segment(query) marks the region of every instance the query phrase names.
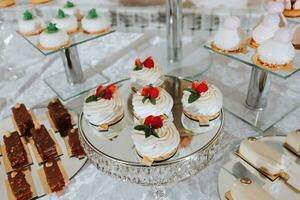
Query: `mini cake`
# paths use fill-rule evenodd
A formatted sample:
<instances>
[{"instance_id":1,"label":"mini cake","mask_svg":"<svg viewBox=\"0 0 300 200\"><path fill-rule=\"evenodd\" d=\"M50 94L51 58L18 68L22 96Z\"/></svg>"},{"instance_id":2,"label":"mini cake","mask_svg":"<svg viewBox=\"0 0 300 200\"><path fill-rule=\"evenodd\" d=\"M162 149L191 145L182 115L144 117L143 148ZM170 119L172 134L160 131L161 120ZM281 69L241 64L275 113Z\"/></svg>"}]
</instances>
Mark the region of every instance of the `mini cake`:
<instances>
[{"instance_id":1,"label":"mini cake","mask_svg":"<svg viewBox=\"0 0 300 200\"><path fill-rule=\"evenodd\" d=\"M266 15L265 15L263 20L262 23L255 27L252 33L252 37L249 44L251 48L256 48L265 41L273 37L275 33L279 28L280 19L279 15L273 14L268 14Z\"/></svg>"},{"instance_id":2,"label":"mini cake","mask_svg":"<svg viewBox=\"0 0 300 200\"><path fill-rule=\"evenodd\" d=\"M37 35L41 33L45 27L45 25L41 18L37 17L38 16L33 16L31 12L27 11L25 11L23 15L23 18L18 20L18 26L19 32L23 35L28 36Z\"/></svg>"},{"instance_id":3,"label":"mini cake","mask_svg":"<svg viewBox=\"0 0 300 200\"><path fill-rule=\"evenodd\" d=\"M62 9L66 14L75 16L78 20L81 20L82 17L80 13L80 9L72 2L71 1L67 1L63 8Z\"/></svg>"},{"instance_id":4,"label":"mini cake","mask_svg":"<svg viewBox=\"0 0 300 200\"><path fill-rule=\"evenodd\" d=\"M300 128L299 130L292 132L287 135L285 143L285 147L286 147L299 156L300 156Z\"/></svg>"},{"instance_id":5,"label":"mini cake","mask_svg":"<svg viewBox=\"0 0 300 200\"><path fill-rule=\"evenodd\" d=\"M182 123L185 129L192 131L194 133L202 133L211 130L214 126L219 118L222 109L223 97L221 92L215 85L208 84L204 81L200 83L198 81L194 81L190 88L186 88L183 93L182 102L183 106Z\"/></svg>"},{"instance_id":6,"label":"mini cake","mask_svg":"<svg viewBox=\"0 0 300 200\"><path fill-rule=\"evenodd\" d=\"M225 196L227 199L234 200L259 200L257 199L264 200L274 200L276 199L272 197L270 193L269 193L260 186L252 181L252 180L246 177L244 177L239 180L234 181L229 192L226 193Z\"/></svg>"},{"instance_id":7,"label":"mini cake","mask_svg":"<svg viewBox=\"0 0 300 200\"><path fill-rule=\"evenodd\" d=\"M29 0L29 2L33 4L38 4L47 3L51 0Z\"/></svg>"},{"instance_id":8,"label":"mini cake","mask_svg":"<svg viewBox=\"0 0 300 200\"><path fill-rule=\"evenodd\" d=\"M284 0L285 7L283 13L285 17L296 18L294 17L299 17L300 15L300 1L298 0Z\"/></svg>"},{"instance_id":9,"label":"mini cake","mask_svg":"<svg viewBox=\"0 0 300 200\"><path fill-rule=\"evenodd\" d=\"M85 98L84 102L83 109L84 116L89 123L99 131L106 131L110 128L108 127L116 124L121 121L124 115L123 102L120 95L117 91L117 87L114 85L110 85L106 86L99 86L96 90L89 94L89 96Z\"/></svg>"},{"instance_id":10,"label":"mini cake","mask_svg":"<svg viewBox=\"0 0 300 200\"><path fill-rule=\"evenodd\" d=\"M34 129L33 113L29 110L28 110L24 104L20 104L18 103L13 107L11 108L13 115L12 119L16 129L18 132L20 136L24 136L27 137L31 136L30 131L33 127Z\"/></svg>"},{"instance_id":11,"label":"mini cake","mask_svg":"<svg viewBox=\"0 0 300 200\"><path fill-rule=\"evenodd\" d=\"M7 176L8 180L8 184L10 188L10 191L8 189L8 193L11 191L13 197L12 198L12 199L21 200L29 200L35 197L37 195L32 192L36 190L34 190L34 186L32 184L32 178L29 170L24 171L20 170L18 170L18 171L10 173Z\"/></svg>"},{"instance_id":12,"label":"mini cake","mask_svg":"<svg viewBox=\"0 0 300 200\"><path fill-rule=\"evenodd\" d=\"M135 64L131 72L131 81L132 85L131 86L132 88L135 92L139 90L145 86L150 85L157 87L162 85L164 81L164 76L162 68L154 62L153 57L149 56L142 62L138 57L135 61Z\"/></svg>"},{"instance_id":13,"label":"mini cake","mask_svg":"<svg viewBox=\"0 0 300 200\"><path fill-rule=\"evenodd\" d=\"M155 161L162 161L167 159L173 156L177 151L180 141L180 136L178 131L172 121L166 119L162 116L155 116L149 115L143 122L138 124L134 126L132 137L138 155L142 157L145 165L151 165Z\"/></svg>"},{"instance_id":14,"label":"mini cake","mask_svg":"<svg viewBox=\"0 0 300 200\"><path fill-rule=\"evenodd\" d=\"M56 24L57 28L58 28L65 31L69 34L71 34L77 32L78 32L79 28L78 22L75 16L73 15L66 15L63 10L59 9L57 15L52 21L52 23Z\"/></svg>"},{"instance_id":15,"label":"mini cake","mask_svg":"<svg viewBox=\"0 0 300 200\"><path fill-rule=\"evenodd\" d=\"M257 49L257 53L253 57L253 62L257 65L266 68L274 70L287 69L287 70L292 68L293 66L293 61L295 54L295 50L291 42L292 38L292 34L290 30L287 28L280 28L275 32L274 37L262 43Z\"/></svg>"},{"instance_id":16,"label":"mini cake","mask_svg":"<svg viewBox=\"0 0 300 200\"><path fill-rule=\"evenodd\" d=\"M14 3L17 1L13 0L0 0L0 8L3 7L8 7L16 4Z\"/></svg>"},{"instance_id":17,"label":"mini cake","mask_svg":"<svg viewBox=\"0 0 300 200\"><path fill-rule=\"evenodd\" d=\"M173 118L171 110L172 110L173 104L173 100L170 94L162 88L156 87L154 87L150 85L151 86L145 86L141 91L134 94L133 97L132 102L133 106L134 114L137 119L145 119L147 116L152 115L157 116L161 115L165 115L169 118Z\"/></svg>"},{"instance_id":18,"label":"mini cake","mask_svg":"<svg viewBox=\"0 0 300 200\"><path fill-rule=\"evenodd\" d=\"M240 28L240 21L238 17L234 16L230 16L225 19L224 24L217 32L214 37L214 39L211 45L214 50L217 51L224 53L240 53L245 52L247 43L246 36L245 32Z\"/></svg>"},{"instance_id":19,"label":"mini cake","mask_svg":"<svg viewBox=\"0 0 300 200\"><path fill-rule=\"evenodd\" d=\"M44 164L42 170L45 176L46 181L47 185L51 192L59 192L64 190L64 188L67 184L68 183L64 174L64 169L63 169L61 164L57 164L61 161L51 160L53 161L49 161Z\"/></svg>"},{"instance_id":20,"label":"mini cake","mask_svg":"<svg viewBox=\"0 0 300 200\"><path fill-rule=\"evenodd\" d=\"M54 50L68 46L70 44L70 40L68 34L64 31L57 28L55 24L51 23L49 23L48 27L40 34L39 39L39 47L44 50Z\"/></svg>"},{"instance_id":21,"label":"mini cake","mask_svg":"<svg viewBox=\"0 0 300 200\"><path fill-rule=\"evenodd\" d=\"M87 16L84 17L81 22L82 28L84 31L85 32L89 34L98 34L103 33L109 30L110 29L110 25L106 19L107 18L101 17L97 14L96 9L92 8L88 13Z\"/></svg>"}]
</instances>

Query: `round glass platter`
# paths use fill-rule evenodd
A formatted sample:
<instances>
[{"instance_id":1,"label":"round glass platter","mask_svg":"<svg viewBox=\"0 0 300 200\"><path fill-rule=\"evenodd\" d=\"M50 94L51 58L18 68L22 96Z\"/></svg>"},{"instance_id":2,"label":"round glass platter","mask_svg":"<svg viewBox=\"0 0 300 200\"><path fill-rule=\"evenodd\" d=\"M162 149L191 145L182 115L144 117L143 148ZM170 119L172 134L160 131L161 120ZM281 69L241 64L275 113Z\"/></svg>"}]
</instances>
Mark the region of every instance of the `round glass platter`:
<instances>
[{"instance_id":1,"label":"round glass platter","mask_svg":"<svg viewBox=\"0 0 300 200\"><path fill-rule=\"evenodd\" d=\"M167 160L159 162L154 162L150 167L141 163L141 159L137 154L131 137L131 133L133 129L133 119L132 96L130 80L126 79L115 83L118 87L119 92L124 100L125 110L124 119L109 130L110 133L100 132L91 126L81 113L79 120L80 139L83 147L91 161L104 173L122 180L143 185L158 186L173 183L187 178L203 169L209 162L217 151L222 139L224 119L223 109L220 116L211 130L200 134L193 134L192 132L185 130L181 122L182 108L181 100L183 89L191 85L191 81L171 76L166 76L163 88L174 98L174 105L172 110L174 119L174 123L181 136L181 143L177 152L174 156ZM109 135L113 135L113 137L106 137Z\"/></svg>"}]
</instances>

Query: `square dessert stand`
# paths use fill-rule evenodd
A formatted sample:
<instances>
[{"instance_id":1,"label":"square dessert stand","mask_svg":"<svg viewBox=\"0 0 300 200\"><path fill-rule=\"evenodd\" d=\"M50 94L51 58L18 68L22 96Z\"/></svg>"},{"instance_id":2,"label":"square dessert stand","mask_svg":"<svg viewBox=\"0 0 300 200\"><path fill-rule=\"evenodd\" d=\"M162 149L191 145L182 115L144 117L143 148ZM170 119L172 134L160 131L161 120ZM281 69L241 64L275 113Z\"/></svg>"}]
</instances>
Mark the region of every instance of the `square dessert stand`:
<instances>
[{"instance_id":1,"label":"square dessert stand","mask_svg":"<svg viewBox=\"0 0 300 200\"><path fill-rule=\"evenodd\" d=\"M237 117L258 129L258 131L264 132L265 131L292 111L299 105L299 102L294 101L285 96L280 96L277 94L269 92L271 84L271 77L275 76L283 79L287 79L298 72L300 69L300 52L296 50L296 55L294 61L294 67L291 71L283 70L272 70L255 65L252 61L252 57L255 53L256 50L249 47L247 47L247 53L243 53L233 54L221 53L211 48L211 40L205 44L204 47L212 52L232 59L242 63L247 66L252 68L247 94L244 87L235 88L228 89L228 91L223 91L224 99L224 107L230 112L237 116Z\"/></svg>"},{"instance_id":2,"label":"square dessert stand","mask_svg":"<svg viewBox=\"0 0 300 200\"><path fill-rule=\"evenodd\" d=\"M31 36L29 37L25 36L21 36L26 40L42 54L48 56L59 52L62 59L65 72L56 74L48 77L44 79L45 83L64 101L83 93L97 86L97 85L106 83L108 81L105 77L101 75L91 68L83 72L77 48L77 46L84 43L109 34L114 32L116 30L112 30L96 35L92 35L86 34L82 32L70 35L71 45L66 47L51 51L43 50L38 47L38 43L39 39L38 36Z\"/></svg>"}]
</instances>

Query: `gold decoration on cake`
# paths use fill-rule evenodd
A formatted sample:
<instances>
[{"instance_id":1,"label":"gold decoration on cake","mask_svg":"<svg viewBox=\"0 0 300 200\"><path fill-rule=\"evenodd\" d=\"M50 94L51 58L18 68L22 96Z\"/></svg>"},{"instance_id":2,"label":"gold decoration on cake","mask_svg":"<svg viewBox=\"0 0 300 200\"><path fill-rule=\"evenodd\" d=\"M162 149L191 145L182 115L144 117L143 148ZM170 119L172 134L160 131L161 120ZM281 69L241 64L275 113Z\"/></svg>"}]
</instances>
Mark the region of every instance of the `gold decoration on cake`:
<instances>
[{"instance_id":1,"label":"gold decoration on cake","mask_svg":"<svg viewBox=\"0 0 300 200\"><path fill-rule=\"evenodd\" d=\"M184 115L191 119L195 121L198 121L199 123L199 125L205 126L209 126L209 121L211 121L219 117L220 116L220 112L217 112L216 114L209 116L195 116L191 114L184 110L183 111Z\"/></svg>"}]
</instances>

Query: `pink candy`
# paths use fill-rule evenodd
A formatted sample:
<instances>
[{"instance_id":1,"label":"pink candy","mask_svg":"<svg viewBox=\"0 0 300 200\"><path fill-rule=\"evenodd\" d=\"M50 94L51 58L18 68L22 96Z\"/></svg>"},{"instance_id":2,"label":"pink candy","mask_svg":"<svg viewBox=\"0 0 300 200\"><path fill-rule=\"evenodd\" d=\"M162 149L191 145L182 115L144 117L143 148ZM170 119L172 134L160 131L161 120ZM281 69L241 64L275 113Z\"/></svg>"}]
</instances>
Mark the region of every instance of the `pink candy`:
<instances>
[{"instance_id":1,"label":"pink candy","mask_svg":"<svg viewBox=\"0 0 300 200\"><path fill-rule=\"evenodd\" d=\"M267 14L266 16L265 14L263 21L263 25L271 27L277 27L279 25L280 21L280 17L278 15L274 14Z\"/></svg>"},{"instance_id":2,"label":"pink candy","mask_svg":"<svg viewBox=\"0 0 300 200\"><path fill-rule=\"evenodd\" d=\"M228 18L227 16L224 22L224 28L227 29L233 29L231 30L239 28L240 24L240 19L238 17L234 16L229 16Z\"/></svg>"},{"instance_id":3,"label":"pink candy","mask_svg":"<svg viewBox=\"0 0 300 200\"><path fill-rule=\"evenodd\" d=\"M267 12L271 14L273 14L282 13L284 9L284 5L283 2L269 1L267 5Z\"/></svg>"},{"instance_id":4,"label":"pink candy","mask_svg":"<svg viewBox=\"0 0 300 200\"><path fill-rule=\"evenodd\" d=\"M274 35L273 39L276 41L284 43L288 43L291 42L292 38L292 33L290 29L286 28L281 28L277 30Z\"/></svg>"}]
</instances>

